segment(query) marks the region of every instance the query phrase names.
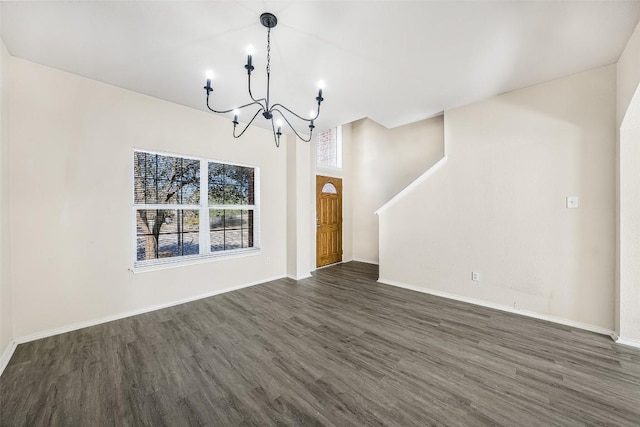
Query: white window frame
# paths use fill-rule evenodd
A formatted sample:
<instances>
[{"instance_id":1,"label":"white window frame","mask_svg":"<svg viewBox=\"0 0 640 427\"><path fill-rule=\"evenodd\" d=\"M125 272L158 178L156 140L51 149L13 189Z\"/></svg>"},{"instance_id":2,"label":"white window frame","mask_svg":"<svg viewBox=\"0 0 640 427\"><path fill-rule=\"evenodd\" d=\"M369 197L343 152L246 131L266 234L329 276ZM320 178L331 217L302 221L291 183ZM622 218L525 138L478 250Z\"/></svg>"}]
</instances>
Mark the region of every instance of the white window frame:
<instances>
[{"instance_id":1,"label":"white window frame","mask_svg":"<svg viewBox=\"0 0 640 427\"><path fill-rule=\"evenodd\" d=\"M200 204L145 204L135 203L135 168L132 166L131 177L131 188L132 212L133 272L145 271L178 266L194 264L216 260L257 254L261 253L260 236L260 170L257 166L199 157L176 153L150 150L133 147L131 159L135 158L136 152L194 160L198 160L200 164ZM196 210L199 214L199 254L144 260L137 260L137 213L139 209L160 210ZM254 205L208 205L208 163L217 163L252 168L254 172ZM253 210L253 247L224 250L212 252L211 248L209 211L213 209L232 210Z\"/></svg>"}]
</instances>

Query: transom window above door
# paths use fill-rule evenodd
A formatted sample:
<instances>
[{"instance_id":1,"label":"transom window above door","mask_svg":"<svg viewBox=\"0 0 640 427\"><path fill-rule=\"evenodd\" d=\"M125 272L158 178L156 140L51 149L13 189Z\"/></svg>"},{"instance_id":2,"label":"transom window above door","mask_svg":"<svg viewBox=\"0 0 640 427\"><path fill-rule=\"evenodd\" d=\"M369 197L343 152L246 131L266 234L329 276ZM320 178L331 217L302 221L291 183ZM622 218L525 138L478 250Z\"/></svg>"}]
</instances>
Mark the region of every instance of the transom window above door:
<instances>
[{"instance_id":1,"label":"transom window above door","mask_svg":"<svg viewBox=\"0 0 640 427\"><path fill-rule=\"evenodd\" d=\"M332 128L319 132L316 137L316 162L318 166L333 168L342 168L342 130L341 126L336 128Z\"/></svg>"}]
</instances>

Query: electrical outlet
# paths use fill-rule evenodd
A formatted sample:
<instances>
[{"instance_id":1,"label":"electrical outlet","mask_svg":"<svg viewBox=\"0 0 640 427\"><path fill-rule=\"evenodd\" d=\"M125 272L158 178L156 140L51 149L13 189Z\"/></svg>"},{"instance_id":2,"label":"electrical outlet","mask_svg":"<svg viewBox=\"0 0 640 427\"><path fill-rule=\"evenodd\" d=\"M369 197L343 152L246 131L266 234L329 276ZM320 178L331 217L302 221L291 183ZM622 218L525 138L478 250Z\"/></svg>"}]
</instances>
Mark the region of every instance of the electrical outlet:
<instances>
[{"instance_id":1,"label":"electrical outlet","mask_svg":"<svg viewBox=\"0 0 640 427\"><path fill-rule=\"evenodd\" d=\"M480 280L480 273L478 272L472 272L471 275L471 280L475 282L479 282Z\"/></svg>"},{"instance_id":2,"label":"electrical outlet","mask_svg":"<svg viewBox=\"0 0 640 427\"><path fill-rule=\"evenodd\" d=\"M270 257L267 257L266 259L266 263L268 266L271 262L271 261Z\"/></svg>"}]
</instances>

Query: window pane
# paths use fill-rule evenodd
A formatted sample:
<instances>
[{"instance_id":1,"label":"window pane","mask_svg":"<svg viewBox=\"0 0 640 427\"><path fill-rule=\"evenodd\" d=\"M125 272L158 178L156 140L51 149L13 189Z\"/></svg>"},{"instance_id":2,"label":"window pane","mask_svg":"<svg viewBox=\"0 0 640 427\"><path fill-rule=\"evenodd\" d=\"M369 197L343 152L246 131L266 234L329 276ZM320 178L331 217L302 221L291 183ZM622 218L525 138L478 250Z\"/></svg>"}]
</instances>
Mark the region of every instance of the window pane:
<instances>
[{"instance_id":1,"label":"window pane","mask_svg":"<svg viewBox=\"0 0 640 427\"><path fill-rule=\"evenodd\" d=\"M242 234L241 230L227 230L225 234L225 249L237 249L242 247Z\"/></svg>"},{"instance_id":2,"label":"window pane","mask_svg":"<svg viewBox=\"0 0 640 427\"><path fill-rule=\"evenodd\" d=\"M241 216L242 211L238 210L225 210L225 230L234 230L241 229L243 224L242 214Z\"/></svg>"},{"instance_id":3,"label":"window pane","mask_svg":"<svg viewBox=\"0 0 640 427\"><path fill-rule=\"evenodd\" d=\"M136 213L137 239L137 254L136 258L138 261L187 255L199 254L199 216L197 210L160 210L138 209Z\"/></svg>"},{"instance_id":4,"label":"window pane","mask_svg":"<svg viewBox=\"0 0 640 427\"><path fill-rule=\"evenodd\" d=\"M224 210L218 210L210 210L210 231L220 231L224 230Z\"/></svg>"},{"instance_id":5,"label":"window pane","mask_svg":"<svg viewBox=\"0 0 640 427\"><path fill-rule=\"evenodd\" d=\"M208 170L209 199L209 204L224 205L254 205L254 169L249 167L216 163L209 163Z\"/></svg>"},{"instance_id":6,"label":"window pane","mask_svg":"<svg viewBox=\"0 0 640 427\"><path fill-rule=\"evenodd\" d=\"M321 166L334 167L338 167L338 163L337 161L338 155L337 151L338 147L337 140L337 128L333 128L318 132L316 139L317 155L317 164Z\"/></svg>"},{"instance_id":7,"label":"window pane","mask_svg":"<svg viewBox=\"0 0 640 427\"><path fill-rule=\"evenodd\" d=\"M197 160L139 152L134 152L134 175L135 203L142 204L199 204L199 170L200 162Z\"/></svg>"},{"instance_id":8,"label":"window pane","mask_svg":"<svg viewBox=\"0 0 640 427\"><path fill-rule=\"evenodd\" d=\"M211 251L214 252L219 251L223 251L224 249L224 231L216 231L210 233Z\"/></svg>"},{"instance_id":9,"label":"window pane","mask_svg":"<svg viewBox=\"0 0 640 427\"><path fill-rule=\"evenodd\" d=\"M224 193L225 177L224 164L210 162L208 165L208 196L209 204L217 204L219 205L224 204Z\"/></svg>"},{"instance_id":10,"label":"window pane","mask_svg":"<svg viewBox=\"0 0 640 427\"><path fill-rule=\"evenodd\" d=\"M335 186L331 183L325 183L323 187L321 192L323 193L330 194L337 194L337 190Z\"/></svg>"},{"instance_id":11,"label":"window pane","mask_svg":"<svg viewBox=\"0 0 640 427\"><path fill-rule=\"evenodd\" d=\"M211 252L226 250L253 247L253 210L212 209L210 212L210 228Z\"/></svg>"},{"instance_id":12,"label":"window pane","mask_svg":"<svg viewBox=\"0 0 640 427\"><path fill-rule=\"evenodd\" d=\"M242 231L242 247L252 247L253 245L250 246L249 233L250 235L249 230L245 229L243 230Z\"/></svg>"}]
</instances>

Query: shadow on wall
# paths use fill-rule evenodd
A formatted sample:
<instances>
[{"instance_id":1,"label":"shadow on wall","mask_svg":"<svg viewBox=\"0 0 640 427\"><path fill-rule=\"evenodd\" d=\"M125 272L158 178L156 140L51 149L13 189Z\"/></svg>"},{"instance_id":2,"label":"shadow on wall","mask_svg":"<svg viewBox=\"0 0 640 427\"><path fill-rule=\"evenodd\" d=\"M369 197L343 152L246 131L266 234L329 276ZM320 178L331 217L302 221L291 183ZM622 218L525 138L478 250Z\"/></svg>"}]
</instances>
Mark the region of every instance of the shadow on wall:
<instances>
[{"instance_id":1,"label":"shadow on wall","mask_svg":"<svg viewBox=\"0 0 640 427\"><path fill-rule=\"evenodd\" d=\"M442 116L391 129L388 129L369 119L363 119L353 123L352 127L353 155L352 171L353 175L353 252L355 260L378 263L378 219L374 212L382 206L437 162L444 157L444 120Z\"/></svg>"}]
</instances>

